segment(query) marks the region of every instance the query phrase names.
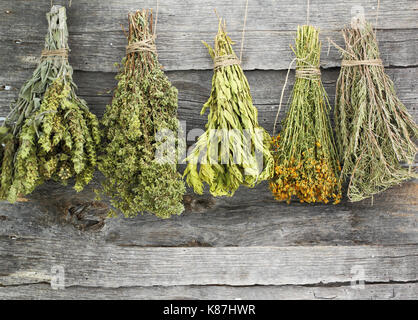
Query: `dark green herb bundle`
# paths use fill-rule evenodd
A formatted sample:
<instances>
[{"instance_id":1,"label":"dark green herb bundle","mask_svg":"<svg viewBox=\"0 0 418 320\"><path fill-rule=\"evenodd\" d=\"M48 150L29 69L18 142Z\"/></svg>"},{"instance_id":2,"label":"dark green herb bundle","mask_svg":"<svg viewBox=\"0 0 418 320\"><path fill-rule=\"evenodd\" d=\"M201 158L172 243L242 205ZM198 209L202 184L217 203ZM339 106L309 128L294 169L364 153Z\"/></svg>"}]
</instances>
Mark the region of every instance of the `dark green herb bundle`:
<instances>
[{"instance_id":1,"label":"dark green herb bundle","mask_svg":"<svg viewBox=\"0 0 418 320\"><path fill-rule=\"evenodd\" d=\"M68 35L65 7L53 6L47 17L49 28L41 61L31 77L20 90L18 98L5 122L5 127L10 132L6 139L2 164L0 197L14 203L18 196L31 193L37 186L50 179L66 184L70 178L75 177L75 190L80 191L92 178L96 163L96 150L100 140L97 119L89 110L85 102L77 97L75 92L76 87L72 79L72 69L68 62Z\"/></svg>"},{"instance_id":2,"label":"dark green herb bundle","mask_svg":"<svg viewBox=\"0 0 418 320\"><path fill-rule=\"evenodd\" d=\"M165 163L156 160L156 153L165 141L158 141L157 134L169 130L176 136L178 128L177 112L178 104L178 91L172 85L162 70L157 57L152 22L152 12L144 10L129 15L129 27L127 55L123 60L121 69L117 77L118 85L111 105L108 106L102 122L104 147L100 159L99 168L106 178L102 185L104 194L111 198L111 204L129 218L146 211L153 213L159 217L164 218L183 213L184 208L182 203L185 187L180 175L177 171L176 161ZM177 138L173 137L172 148L169 152L176 154Z\"/></svg>"},{"instance_id":3,"label":"dark green herb bundle","mask_svg":"<svg viewBox=\"0 0 418 320\"><path fill-rule=\"evenodd\" d=\"M295 53L296 57L296 78L291 98L289 109L280 134L274 140L275 173L270 185L273 194L278 201L287 201L289 204L293 197L298 197L301 202L312 203L319 202L328 203L331 198L335 204L340 203L341 195L341 185L339 177L340 170L333 138L329 115L330 107L327 95L321 81L320 62L321 44L319 40L319 30L309 25L299 26L297 32Z\"/></svg>"},{"instance_id":4,"label":"dark green herb bundle","mask_svg":"<svg viewBox=\"0 0 418 320\"><path fill-rule=\"evenodd\" d=\"M366 22L361 28L343 30L346 48L341 50L344 58L337 86L335 115L337 144L341 161L343 165L342 176L349 179L348 194L349 199L353 202L363 200L415 176L410 169L404 168L401 163L412 165L418 148L413 141L418 137L418 130L417 126L396 94L393 83L386 74L381 60L375 32L370 23Z\"/></svg>"},{"instance_id":5,"label":"dark green herb bundle","mask_svg":"<svg viewBox=\"0 0 418 320\"><path fill-rule=\"evenodd\" d=\"M248 82L237 58L232 48L232 40L227 36L225 24L220 21L214 49L205 43L215 64L211 96L203 108L201 114L205 113L206 109L210 110L206 131L198 140L194 149L188 158L188 165L184 174L187 178L188 184L193 187L196 193L202 194L204 182L209 185L211 194L215 196L232 196L241 184L253 188L257 183L270 178L273 172L273 158L270 152L271 138L267 133L258 123L258 112L252 101Z\"/></svg>"}]
</instances>

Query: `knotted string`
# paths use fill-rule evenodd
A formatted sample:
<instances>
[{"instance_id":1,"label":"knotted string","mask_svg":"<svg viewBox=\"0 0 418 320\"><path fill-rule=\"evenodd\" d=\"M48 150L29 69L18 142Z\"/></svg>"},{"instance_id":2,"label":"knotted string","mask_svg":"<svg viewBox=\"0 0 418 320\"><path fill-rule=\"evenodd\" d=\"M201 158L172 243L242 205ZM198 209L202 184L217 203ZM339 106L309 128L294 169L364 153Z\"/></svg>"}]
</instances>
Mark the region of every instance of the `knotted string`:
<instances>
[{"instance_id":1,"label":"knotted string","mask_svg":"<svg viewBox=\"0 0 418 320\"><path fill-rule=\"evenodd\" d=\"M62 57L67 60L68 56L69 49L65 48L61 48L63 49L51 50L43 50L41 54L41 60L42 58L53 57Z\"/></svg>"},{"instance_id":2,"label":"knotted string","mask_svg":"<svg viewBox=\"0 0 418 320\"><path fill-rule=\"evenodd\" d=\"M320 80L321 74L320 68L312 65L308 66L300 66L296 68L296 73L295 77L298 79L315 80ZM283 88L281 94L279 106L275 119L273 131L273 138L276 133L276 128L279 116L281 111L284 95L285 89L286 89L290 73L292 67L295 62L305 62L306 64L306 59L298 58L294 58L289 65Z\"/></svg>"},{"instance_id":3,"label":"knotted string","mask_svg":"<svg viewBox=\"0 0 418 320\"><path fill-rule=\"evenodd\" d=\"M155 42L156 38L158 21L159 7L159 0L157 0L156 18L155 19L154 31L153 36L143 40L134 42L126 46L126 54L129 54L137 52L144 52L144 51L153 53L157 56L157 48Z\"/></svg>"},{"instance_id":4,"label":"knotted string","mask_svg":"<svg viewBox=\"0 0 418 320\"><path fill-rule=\"evenodd\" d=\"M246 25L248 17L248 14L249 0L246 0L243 28L242 35L240 54L240 58L238 60L238 57L234 54L227 55L221 56L216 56L214 59L214 69L215 71L223 67L231 66L236 65L240 65L242 62L243 52L244 48L245 38Z\"/></svg>"},{"instance_id":5,"label":"knotted string","mask_svg":"<svg viewBox=\"0 0 418 320\"><path fill-rule=\"evenodd\" d=\"M303 79L312 80L316 80L320 79L321 75L321 72L319 68L311 67L298 67L296 70L296 78Z\"/></svg>"},{"instance_id":6,"label":"knotted string","mask_svg":"<svg viewBox=\"0 0 418 320\"><path fill-rule=\"evenodd\" d=\"M367 66L379 66L383 67L383 61L380 59L371 59L369 60L343 60L341 64L342 67L351 67L364 65Z\"/></svg>"},{"instance_id":7,"label":"knotted string","mask_svg":"<svg viewBox=\"0 0 418 320\"><path fill-rule=\"evenodd\" d=\"M216 56L214 59L214 70L217 70L223 67L225 67L235 65L240 65L241 61L239 60L235 54L230 54L232 55Z\"/></svg>"},{"instance_id":8,"label":"knotted string","mask_svg":"<svg viewBox=\"0 0 418 320\"><path fill-rule=\"evenodd\" d=\"M330 44L332 44L338 49L348 55L354 58L351 60L344 59L341 63L341 67L348 67L363 66L361 65L368 66L374 66L383 67L383 61L380 59L375 59L357 60L355 56L346 50L339 46L333 41L329 38L328 39L329 47L328 52L330 49ZM380 4L380 0L378 0L377 9L376 20L375 33L376 33L379 14Z\"/></svg>"},{"instance_id":9,"label":"knotted string","mask_svg":"<svg viewBox=\"0 0 418 320\"><path fill-rule=\"evenodd\" d=\"M296 68L296 72L295 76L297 79L316 80L320 80L321 74L320 68L315 66L300 66ZM285 90L287 86L288 81L291 69L293 65L296 61L305 62L305 59L294 58L289 65L283 88L281 94L279 106L278 110L276 114L273 130L273 138L276 133L276 128L279 116L281 111L284 95ZM309 25L310 11L310 0L307 0L307 17L306 24Z\"/></svg>"},{"instance_id":10,"label":"knotted string","mask_svg":"<svg viewBox=\"0 0 418 320\"><path fill-rule=\"evenodd\" d=\"M152 53L157 54L157 49L155 44L155 40L156 36L154 35L149 38L145 39L141 41L137 41L132 43L127 46L126 47L126 54L131 54L131 53L147 51Z\"/></svg>"}]
</instances>

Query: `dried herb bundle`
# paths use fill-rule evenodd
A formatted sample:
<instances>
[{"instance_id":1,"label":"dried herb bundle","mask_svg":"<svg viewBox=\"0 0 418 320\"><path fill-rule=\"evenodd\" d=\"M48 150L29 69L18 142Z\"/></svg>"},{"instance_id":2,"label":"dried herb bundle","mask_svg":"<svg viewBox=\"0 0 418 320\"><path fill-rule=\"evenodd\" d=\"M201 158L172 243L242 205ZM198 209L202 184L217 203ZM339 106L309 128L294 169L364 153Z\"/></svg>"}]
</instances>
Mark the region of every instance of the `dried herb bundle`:
<instances>
[{"instance_id":1,"label":"dried herb bundle","mask_svg":"<svg viewBox=\"0 0 418 320\"><path fill-rule=\"evenodd\" d=\"M339 166L329 118L330 105L321 81L321 75L319 70L321 46L319 39L319 30L307 25L297 27L296 49L292 49L296 55L296 78L291 98L290 106L280 134L274 138L275 175L269 185L277 201L291 201L293 196L299 197L300 202L312 203L319 202L328 203L331 197L336 205L341 199L341 186L339 176Z\"/></svg>"},{"instance_id":2,"label":"dried herb bundle","mask_svg":"<svg viewBox=\"0 0 418 320\"><path fill-rule=\"evenodd\" d=\"M104 194L111 198L112 205L128 217L133 217L145 211L153 213L161 218L168 218L172 215L182 214L184 208L182 203L185 187L180 175L177 171L176 162L170 163L162 163L155 158L157 150L165 141L159 142L156 135L161 131L168 130L176 134L178 127L177 111L178 105L178 91L172 85L162 70L157 57L152 22L153 18L151 10L143 10L129 15L129 27L127 55L122 61L121 69L117 76L118 84L112 103L107 108L102 121L104 146L100 157L99 168L106 178L102 185ZM178 143L175 137L172 153Z\"/></svg>"},{"instance_id":3,"label":"dried herb bundle","mask_svg":"<svg viewBox=\"0 0 418 320\"><path fill-rule=\"evenodd\" d=\"M270 178L273 170L273 159L270 152L271 144L271 138L258 124L258 111L253 105L248 82L232 48L232 42L225 30L225 24L220 21L214 49L205 43L211 56L215 62L215 69L212 84L211 96L203 108L201 114L205 113L206 109L210 110L206 131L198 140L194 149L188 158L188 165L184 174L187 178L188 184L193 187L195 192L199 194L203 194L203 184L207 183L210 187L211 194L215 196L232 196L241 184L253 188L257 183ZM198 171L198 162L200 162L200 170Z\"/></svg>"},{"instance_id":4,"label":"dried herb bundle","mask_svg":"<svg viewBox=\"0 0 418 320\"><path fill-rule=\"evenodd\" d=\"M404 106L396 95L393 83L386 74L381 61L376 35L370 23L365 22L363 27L354 29L347 29L343 31L346 49L341 49L344 60L337 86L335 115L336 123L336 140L341 162L343 165L342 174L344 178L349 178L348 195L349 199L354 202L368 198L414 176L412 172L401 166L402 162L410 165L414 162L417 148L413 141L418 135L418 128Z\"/></svg>"},{"instance_id":5,"label":"dried herb bundle","mask_svg":"<svg viewBox=\"0 0 418 320\"><path fill-rule=\"evenodd\" d=\"M85 102L77 97L75 93L76 87L72 79L72 69L68 62L68 36L65 7L53 6L47 17L49 28L41 61L31 77L20 90L18 98L5 122L5 126L12 135L8 136L4 151L2 164L0 198L15 202L18 196L31 193L37 186L50 179L66 184L70 178L75 177L75 190L80 191L92 178L96 163L96 150L100 140L97 119L88 109Z\"/></svg>"},{"instance_id":6,"label":"dried herb bundle","mask_svg":"<svg viewBox=\"0 0 418 320\"><path fill-rule=\"evenodd\" d=\"M0 166L0 186L6 186L5 188L1 187L0 190L0 199L4 200L7 196L8 189L11 184L11 174L9 173L12 169L14 152L14 144L13 135L10 133L11 129L5 126L1 126L0 129L0 161L1 165ZM3 171L6 173L3 175Z\"/></svg>"}]
</instances>

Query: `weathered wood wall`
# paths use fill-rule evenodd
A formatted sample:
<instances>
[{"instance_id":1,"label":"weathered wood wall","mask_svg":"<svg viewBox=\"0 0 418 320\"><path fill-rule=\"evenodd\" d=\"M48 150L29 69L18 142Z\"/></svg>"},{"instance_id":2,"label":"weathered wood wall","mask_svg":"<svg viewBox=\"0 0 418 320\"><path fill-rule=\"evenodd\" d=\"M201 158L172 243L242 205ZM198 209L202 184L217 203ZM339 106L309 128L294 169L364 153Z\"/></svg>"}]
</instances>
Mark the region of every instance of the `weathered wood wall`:
<instances>
[{"instance_id":1,"label":"weathered wood wall","mask_svg":"<svg viewBox=\"0 0 418 320\"><path fill-rule=\"evenodd\" d=\"M107 204L93 201L93 185L78 195L70 189L52 183L41 187L32 195L18 204L0 203L0 298L168 298L361 299L416 299L418 295L418 184L413 180L375 197L373 207L369 201L356 204L343 203L337 206L294 204L290 206L274 202L265 183L253 190L242 189L231 199L215 199L207 195L200 197L190 194L185 197L186 213L166 222L147 215L132 219L105 220ZM160 0L157 44L161 61L179 92L179 118L187 121L188 128L203 128L207 120L198 114L210 91L212 61L199 40L211 42L218 28L214 8L227 19L231 36L240 44L245 1ZM119 24L126 25L126 13L144 7L155 7L157 1L73 0L68 12L72 63L81 96L86 99L94 113L101 117L115 85L115 63L123 57L125 40ZM293 43L296 27L306 21L306 0L250 1L243 64L251 86L255 103L260 111L260 121L270 132L288 66L293 57L288 45ZM49 9L50 1L2 0L0 7L0 117L4 117L19 88L35 67L42 47L46 26L45 14ZM418 121L418 70L417 53L418 6L415 0L381 1L378 32L383 59L388 72L394 81L400 97L414 117ZM323 80L332 102L339 69L339 54L335 48L328 49L327 36L342 45L341 28L350 23L352 5L363 5L367 18L375 21L377 1L343 1L311 0L310 22L322 29L323 51L322 58ZM65 267L66 290L51 290L51 267L57 265ZM350 285L358 272L363 273L364 289L354 288ZM63 5L67 1L54 1Z\"/></svg>"}]
</instances>

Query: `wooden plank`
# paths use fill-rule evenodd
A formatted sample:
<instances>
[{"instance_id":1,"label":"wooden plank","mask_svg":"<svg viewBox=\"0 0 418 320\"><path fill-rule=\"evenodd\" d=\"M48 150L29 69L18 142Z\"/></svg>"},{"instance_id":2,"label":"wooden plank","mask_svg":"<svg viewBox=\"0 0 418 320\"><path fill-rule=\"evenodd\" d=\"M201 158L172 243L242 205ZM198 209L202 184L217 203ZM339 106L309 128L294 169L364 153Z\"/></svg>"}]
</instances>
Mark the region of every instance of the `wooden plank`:
<instances>
[{"instance_id":1,"label":"wooden plank","mask_svg":"<svg viewBox=\"0 0 418 320\"><path fill-rule=\"evenodd\" d=\"M368 200L354 204L344 202L338 206L328 205L308 205L295 202L290 205L278 203L274 200L265 182L254 189L240 188L233 198L214 198L208 195L200 196L189 193L184 199L186 212L169 220L161 220L149 214L132 219L105 219L108 209L107 202L95 202L93 189L98 187L96 179L84 192L78 194L69 187L62 187L54 183L49 183L38 188L36 192L18 204L0 203L0 236L11 238L37 238L56 239L64 243L77 239L87 241L100 241L122 247L214 247L237 246L288 246L379 245L418 244L418 182L410 182L389 190L374 198L374 205Z\"/></svg>"},{"instance_id":2,"label":"wooden plank","mask_svg":"<svg viewBox=\"0 0 418 320\"><path fill-rule=\"evenodd\" d=\"M207 116L200 116L200 110L210 95L212 71L176 71L167 73L172 82L179 90L179 119L187 121L188 129L197 128L203 129L207 121ZM247 71L246 74L250 83L254 102L259 110L259 121L270 133L273 128L273 124L279 103L281 91L285 81L287 71ZM85 98L93 112L101 118L106 106L111 100L111 90L117 85L114 79L115 73L76 72L74 78L79 88L78 92L81 97ZM416 121L418 121L418 68L391 68L386 71L394 81L398 94ZM0 74L0 116L6 116L9 111L9 105L17 96L19 88L30 75L32 71L26 70L4 75ZM339 69L324 70L322 80L332 103L335 93L335 84L339 74ZM285 93L280 120L284 117L287 109L286 105L294 80L294 73L292 72ZM3 90L7 86L8 90Z\"/></svg>"},{"instance_id":3,"label":"wooden plank","mask_svg":"<svg viewBox=\"0 0 418 320\"><path fill-rule=\"evenodd\" d=\"M241 31L244 17L245 1L223 0L210 0L203 2L188 0L180 2L173 0L167 0L159 4L159 30L172 30L174 26L183 31L217 30L217 20L214 9L227 20L231 28ZM153 0L146 0L139 3L134 0L127 0L123 1L111 0L105 2L98 0L78 0L68 8L70 23L76 27L75 31L86 32L119 30L119 26L114 22L126 18L127 13L143 8L155 8L157 2ZM291 30L297 25L306 22L306 3L295 2L290 0L284 0L279 3L274 0L253 0L249 1L247 28L257 30ZM377 12L376 3L356 0L348 2L340 0L335 1L319 0L311 3L310 8L310 23L324 29L339 30L342 24L350 23L351 11L354 6L362 6L368 19L375 22ZM412 0L400 0L395 3L391 2L381 3L379 14L379 28L386 29L401 29L418 28L418 23L415 19L416 15L416 3ZM2 2L0 9L7 22L11 22L17 30L26 23L30 12L34 16L43 16L49 9L50 3L46 2L40 3L36 6L25 0L7 0ZM68 5L68 0L55 0L54 4ZM43 21L39 20L33 23L39 23L37 27L43 26ZM2 31L10 33L14 31L3 27ZM98 24L96 19L101 19L102 24ZM199 22L199 24L193 24L189 22Z\"/></svg>"},{"instance_id":4,"label":"wooden plank","mask_svg":"<svg viewBox=\"0 0 418 320\"><path fill-rule=\"evenodd\" d=\"M71 48L70 61L75 70L101 72L116 72L115 62L119 62L124 55L126 40L121 32L104 32L102 33L89 33L71 34L70 39ZM160 61L167 71L184 70L209 70L213 69L213 63L206 49L200 41L205 40L212 45L215 33L196 34L196 33L178 35L172 32L167 32L159 36L157 43ZM262 33L249 30L246 34L245 51L243 57L243 69L248 70L287 70L294 57L289 45L294 43L295 31L271 32ZM378 36L380 49L385 66L392 66L405 67L418 65L417 58L415 54L418 42L416 38L416 29L406 29L404 30L382 30ZM34 68L38 62L43 43L43 36L26 38L30 31L26 29L20 38L0 40L1 55L9 57L8 63L0 66L1 73L30 68ZM333 39L339 46L344 46L341 34L336 31L322 31L320 38L323 43L321 61L321 67L328 68L340 66L341 59L339 51L333 47L329 49L327 38ZM241 39L240 34L236 32L230 34L233 39ZM239 41L234 49L239 53Z\"/></svg>"},{"instance_id":5,"label":"wooden plank","mask_svg":"<svg viewBox=\"0 0 418 320\"><path fill-rule=\"evenodd\" d=\"M257 285L304 285L349 283L361 275L360 279L370 283L405 282L418 282L418 245L372 246L262 247L182 248L145 248L133 246L117 246L100 241L86 241L75 238L64 241L52 238L12 238L1 236L0 244L0 286L18 285L50 282L52 278L51 269L61 265L64 269L65 286L101 287L112 288L139 286L216 285L244 286Z\"/></svg>"},{"instance_id":6,"label":"wooden plank","mask_svg":"<svg viewBox=\"0 0 418 320\"><path fill-rule=\"evenodd\" d=\"M212 62L201 40L212 43L217 29L217 21L212 9L216 8L227 18L230 34L237 42L238 51L242 31L244 8L244 1L240 4L231 0L224 1L216 0L201 2L190 1L168 1L160 5L157 44L161 61L167 70L212 69ZM83 0L73 4L69 11L70 44L72 49L71 62L76 70L115 72L114 62L119 62L124 53L125 40L119 24L126 25L126 13L139 8L137 1L91 1ZM296 26L305 22L306 8L298 2L289 0L283 1L278 5L276 1L250 1L243 65L245 69L281 70L286 69L294 56L288 46L294 42ZM8 57L8 63L0 66L0 72L33 67L38 58L43 45L43 35L47 28L44 16L49 9L47 1L34 8L29 2L21 0L15 1L7 0L0 3L0 14L5 23L0 26L0 55ZM416 30L418 26L418 13L415 2L410 0L402 0L398 2L387 2L381 6L379 28L379 37L382 56L387 66L416 66L418 61L415 53L417 45ZM328 68L340 65L340 57L338 51L333 48L327 57L328 46L325 40L329 37L342 46L342 37L338 31L351 21L351 8L355 5L363 5L367 16L371 21L375 21L376 8L374 3L365 3L359 0L347 2L341 0L334 2L323 0L312 3L310 22L321 28L323 43L322 67ZM145 1L141 5L145 7L155 6L155 1ZM39 32L34 34L33 29Z\"/></svg>"},{"instance_id":7,"label":"wooden plank","mask_svg":"<svg viewBox=\"0 0 418 320\"><path fill-rule=\"evenodd\" d=\"M415 300L418 295L418 284L413 283L405 284L366 284L364 288L347 286L315 287L301 286L251 286L243 287L221 286L178 286L164 287L158 286L148 287L100 288L70 287L63 290L53 290L49 284L36 284L20 286L0 287L0 299L37 299L94 300L98 299L103 300L173 300L285 300L345 300L349 299L366 300Z\"/></svg>"},{"instance_id":8,"label":"wooden plank","mask_svg":"<svg viewBox=\"0 0 418 320\"><path fill-rule=\"evenodd\" d=\"M167 0L159 3L158 30L165 31L172 30L174 25L179 31L194 31L217 30L217 18L214 13L214 9L227 20L231 30L241 31L243 26L245 4L245 0L213 0L201 1L187 0L181 1ZM139 3L135 0L109 0L105 2L98 0L74 0L72 6L67 8L69 18L74 31L81 32L111 31L120 30L119 22L125 23L127 13L144 8L156 8L156 0L144 0ZM305 23L307 11L306 2L297 2L289 0L284 0L279 3L275 0L249 0L247 30L276 30L285 31L292 30L299 24ZM360 6L364 8L366 18L375 23L377 13L376 8L377 2L370 1L354 0L349 2L341 0L332 1L326 0L311 1L309 22L323 29L339 30L344 25L350 23L351 11L354 6ZM44 14L50 10L50 2L39 2L35 7L31 1L23 0L3 0L0 5L0 12L6 23L1 28L3 35L12 34L26 26L31 15L35 25L38 29L45 24ZM417 6L415 0L401 0L394 2L381 2L379 16L379 29L403 29L418 28L417 13ZM68 0L54 0L54 4L68 5Z\"/></svg>"}]
</instances>

